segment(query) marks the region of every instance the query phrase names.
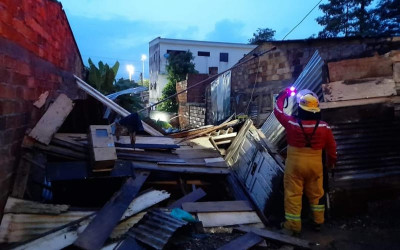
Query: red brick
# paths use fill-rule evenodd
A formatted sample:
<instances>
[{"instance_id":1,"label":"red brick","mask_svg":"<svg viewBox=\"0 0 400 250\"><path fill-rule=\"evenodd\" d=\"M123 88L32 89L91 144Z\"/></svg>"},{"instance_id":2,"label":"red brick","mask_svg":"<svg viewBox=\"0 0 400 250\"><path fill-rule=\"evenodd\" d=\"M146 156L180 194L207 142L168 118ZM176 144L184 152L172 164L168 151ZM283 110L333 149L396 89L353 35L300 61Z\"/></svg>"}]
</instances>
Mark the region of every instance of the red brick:
<instances>
[{"instance_id":1,"label":"red brick","mask_svg":"<svg viewBox=\"0 0 400 250\"><path fill-rule=\"evenodd\" d=\"M12 82L10 83L20 85L27 86L28 77L25 75L19 74L21 73L13 72L12 77Z\"/></svg>"},{"instance_id":2,"label":"red brick","mask_svg":"<svg viewBox=\"0 0 400 250\"><path fill-rule=\"evenodd\" d=\"M21 62L18 64L17 64L16 68L16 72L27 76L31 74L30 64L29 66L27 63Z\"/></svg>"},{"instance_id":3,"label":"red brick","mask_svg":"<svg viewBox=\"0 0 400 250\"><path fill-rule=\"evenodd\" d=\"M13 69L13 71L16 67L18 63L19 62L15 60L15 59L8 56L5 56L4 59L4 64L7 69Z\"/></svg>"},{"instance_id":4,"label":"red brick","mask_svg":"<svg viewBox=\"0 0 400 250\"><path fill-rule=\"evenodd\" d=\"M30 88L36 88L37 86L36 82L34 77L28 77L27 82L27 87Z\"/></svg>"}]
</instances>

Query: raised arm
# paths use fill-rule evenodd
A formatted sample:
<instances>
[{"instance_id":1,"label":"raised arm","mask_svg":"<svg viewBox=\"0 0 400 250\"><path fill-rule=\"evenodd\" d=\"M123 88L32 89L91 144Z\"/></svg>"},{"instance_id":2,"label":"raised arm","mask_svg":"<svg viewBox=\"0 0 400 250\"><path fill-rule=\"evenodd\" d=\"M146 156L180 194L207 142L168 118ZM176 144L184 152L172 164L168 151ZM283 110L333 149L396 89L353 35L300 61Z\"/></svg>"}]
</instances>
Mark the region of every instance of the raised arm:
<instances>
[{"instance_id":1,"label":"raised arm","mask_svg":"<svg viewBox=\"0 0 400 250\"><path fill-rule=\"evenodd\" d=\"M282 125L282 126L286 128L290 119L290 116L285 114L284 111L284 106L285 98L289 96L289 94L285 91L287 90L283 90L278 96L275 105L274 110L274 114L277 119Z\"/></svg>"}]
</instances>

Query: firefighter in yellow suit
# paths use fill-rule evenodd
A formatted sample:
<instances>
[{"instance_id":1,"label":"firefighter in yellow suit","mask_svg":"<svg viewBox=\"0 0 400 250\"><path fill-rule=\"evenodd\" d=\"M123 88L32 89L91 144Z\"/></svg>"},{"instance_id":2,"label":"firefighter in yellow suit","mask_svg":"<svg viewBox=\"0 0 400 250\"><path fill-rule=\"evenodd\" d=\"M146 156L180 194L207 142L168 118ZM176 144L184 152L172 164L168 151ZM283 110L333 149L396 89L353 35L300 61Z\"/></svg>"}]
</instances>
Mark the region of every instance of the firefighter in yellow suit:
<instances>
[{"instance_id":1,"label":"firefighter in yellow suit","mask_svg":"<svg viewBox=\"0 0 400 250\"><path fill-rule=\"evenodd\" d=\"M286 232L295 235L301 233L301 219L302 199L303 191L308 199L312 210L315 229L319 229L324 222L324 215L325 207L322 198L324 194L323 183L322 149L326 151L327 168L333 168L336 162L336 143L329 125L321 119L318 97L312 92L308 90L300 91L297 95L297 99L299 107L297 117L291 116L284 113L284 105L285 99L290 96L290 90L286 89L280 93L277 99L274 111L276 117L286 130L288 147L287 148L287 157L285 165L284 182L284 196L285 220L283 227Z\"/></svg>"}]
</instances>

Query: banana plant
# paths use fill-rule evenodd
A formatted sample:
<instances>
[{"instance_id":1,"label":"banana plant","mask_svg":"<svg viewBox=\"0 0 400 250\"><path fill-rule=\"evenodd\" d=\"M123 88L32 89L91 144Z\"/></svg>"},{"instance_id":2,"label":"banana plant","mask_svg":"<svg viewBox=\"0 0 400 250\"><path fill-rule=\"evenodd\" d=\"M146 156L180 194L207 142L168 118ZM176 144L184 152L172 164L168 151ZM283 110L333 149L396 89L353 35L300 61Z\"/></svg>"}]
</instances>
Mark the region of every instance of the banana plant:
<instances>
[{"instance_id":1,"label":"banana plant","mask_svg":"<svg viewBox=\"0 0 400 250\"><path fill-rule=\"evenodd\" d=\"M120 65L118 61L111 67L107 64L105 64L101 61L99 61L98 66L97 68L95 64L94 64L90 58L89 57L88 64L89 62L88 73L89 71L88 78L88 83L102 93L106 95L112 93L114 90L115 77L116 77L118 70Z\"/></svg>"}]
</instances>

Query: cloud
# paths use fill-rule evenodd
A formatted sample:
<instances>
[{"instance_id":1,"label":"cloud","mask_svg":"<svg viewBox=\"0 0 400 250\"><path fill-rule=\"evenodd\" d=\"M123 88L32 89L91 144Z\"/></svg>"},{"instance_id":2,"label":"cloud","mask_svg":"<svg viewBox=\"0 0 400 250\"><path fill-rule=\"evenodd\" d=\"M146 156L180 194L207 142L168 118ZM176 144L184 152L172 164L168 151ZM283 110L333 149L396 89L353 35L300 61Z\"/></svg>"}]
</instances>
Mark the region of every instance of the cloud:
<instances>
[{"instance_id":1,"label":"cloud","mask_svg":"<svg viewBox=\"0 0 400 250\"><path fill-rule=\"evenodd\" d=\"M244 22L238 21L234 21L227 19L223 19L225 20L218 21L215 25L214 30L207 34L205 38L205 39L210 41L227 42L242 43L246 43L248 38L247 37L243 35L243 30L245 26Z\"/></svg>"}]
</instances>

